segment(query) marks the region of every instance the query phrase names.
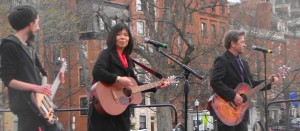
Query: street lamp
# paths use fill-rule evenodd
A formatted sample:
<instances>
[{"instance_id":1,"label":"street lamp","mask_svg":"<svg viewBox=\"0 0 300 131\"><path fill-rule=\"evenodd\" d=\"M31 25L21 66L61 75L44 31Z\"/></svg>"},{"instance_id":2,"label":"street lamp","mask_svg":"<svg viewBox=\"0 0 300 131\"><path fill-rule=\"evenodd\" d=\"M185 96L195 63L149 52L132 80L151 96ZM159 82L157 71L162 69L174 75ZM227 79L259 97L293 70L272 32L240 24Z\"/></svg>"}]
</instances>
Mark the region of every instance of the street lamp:
<instances>
[{"instance_id":1,"label":"street lamp","mask_svg":"<svg viewBox=\"0 0 300 131\"><path fill-rule=\"evenodd\" d=\"M196 112L197 114L196 119L197 117L196 126L196 131L199 131L199 121L198 123L199 120L198 115L198 111L199 101L196 99L194 103L195 108L196 106Z\"/></svg>"}]
</instances>

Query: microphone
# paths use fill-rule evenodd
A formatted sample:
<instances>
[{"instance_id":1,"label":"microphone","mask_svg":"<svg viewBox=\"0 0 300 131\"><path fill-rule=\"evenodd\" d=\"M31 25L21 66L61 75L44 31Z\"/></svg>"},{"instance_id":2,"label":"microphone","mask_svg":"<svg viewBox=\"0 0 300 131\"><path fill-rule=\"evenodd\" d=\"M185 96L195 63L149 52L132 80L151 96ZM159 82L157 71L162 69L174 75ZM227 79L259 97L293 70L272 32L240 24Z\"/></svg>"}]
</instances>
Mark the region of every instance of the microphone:
<instances>
[{"instance_id":1,"label":"microphone","mask_svg":"<svg viewBox=\"0 0 300 131\"><path fill-rule=\"evenodd\" d=\"M166 49L167 48L167 44L162 43L152 40L148 38L146 38L145 37L144 42L147 43L151 44L156 47L161 47Z\"/></svg>"},{"instance_id":2,"label":"microphone","mask_svg":"<svg viewBox=\"0 0 300 131\"><path fill-rule=\"evenodd\" d=\"M252 47L253 50L261 51L265 53L272 53L272 50L260 47L258 47L254 45Z\"/></svg>"}]
</instances>

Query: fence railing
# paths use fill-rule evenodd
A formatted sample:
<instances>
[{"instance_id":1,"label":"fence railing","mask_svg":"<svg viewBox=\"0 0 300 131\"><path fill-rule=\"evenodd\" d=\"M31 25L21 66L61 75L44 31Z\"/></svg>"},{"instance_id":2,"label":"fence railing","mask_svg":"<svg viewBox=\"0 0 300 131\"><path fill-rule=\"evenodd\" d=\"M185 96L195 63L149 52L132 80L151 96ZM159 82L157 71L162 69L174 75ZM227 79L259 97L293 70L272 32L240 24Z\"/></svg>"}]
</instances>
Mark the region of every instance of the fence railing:
<instances>
[{"instance_id":1,"label":"fence railing","mask_svg":"<svg viewBox=\"0 0 300 131\"><path fill-rule=\"evenodd\" d=\"M144 108L159 107L168 107L172 109L173 111L174 109L175 121L175 125L178 125L178 121L177 114L178 114L175 106L171 104L156 104L152 105L139 105L131 106L131 108ZM55 109L54 112L64 112L79 111L86 111L89 109L87 108L68 108L64 109ZM0 113L3 112L11 112L10 110L4 109L0 109Z\"/></svg>"}]
</instances>

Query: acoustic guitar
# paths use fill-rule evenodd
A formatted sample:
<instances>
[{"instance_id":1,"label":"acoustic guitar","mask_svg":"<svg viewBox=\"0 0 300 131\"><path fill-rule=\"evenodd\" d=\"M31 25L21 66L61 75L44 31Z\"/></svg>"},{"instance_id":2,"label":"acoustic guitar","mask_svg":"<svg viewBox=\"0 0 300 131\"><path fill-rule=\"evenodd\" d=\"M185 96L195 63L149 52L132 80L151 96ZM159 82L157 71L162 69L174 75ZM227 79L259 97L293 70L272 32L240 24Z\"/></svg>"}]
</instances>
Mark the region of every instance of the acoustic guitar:
<instances>
[{"instance_id":1,"label":"acoustic guitar","mask_svg":"<svg viewBox=\"0 0 300 131\"><path fill-rule=\"evenodd\" d=\"M93 102L93 103L98 113L104 115L110 114L111 115L118 115L124 112L128 106L128 105L133 104L140 104L142 101L142 96L141 92L147 90L154 88L162 84L162 82L160 81L155 82L139 86L138 86L136 82L133 78L129 77L128 77L134 85L129 87L124 87L124 86L118 83L112 84L107 84L102 82L98 82L93 85L91 89L91 92L95 99L97 100ZM165 79L171 84L177 84L178 82L177 77L173 76L170 77ZM118 90L116 89L121 89L122 90Z\"/></svg>"},{"instance_id":2,"label":"acoustic guitar","mask_svg":"<svg viewBox=\"0 0 300 131\"><path fill-rule=\"evenodd\" d=\"M215 94L209 98L208 107L209 110L213 110L219 119L225 124L229 126L235 126L239 124L243 119L246 111L249 109L250 103L250 99L255 93L259 91L265 87L265 83L264 82L253 88L249 85L245 83L241 83L236 87L234 91L239 94L240 94L243 99L243 104L239 106L236 106L234 102L228 101L216 94ZM276 74L277 77L282 77L284 78L287 73L290 69L290 67L284 66L279 68L280 72L281 73ZM273 78L267 80L267 85L272 83L273 82Z\"/></svg>"}]
</instances>

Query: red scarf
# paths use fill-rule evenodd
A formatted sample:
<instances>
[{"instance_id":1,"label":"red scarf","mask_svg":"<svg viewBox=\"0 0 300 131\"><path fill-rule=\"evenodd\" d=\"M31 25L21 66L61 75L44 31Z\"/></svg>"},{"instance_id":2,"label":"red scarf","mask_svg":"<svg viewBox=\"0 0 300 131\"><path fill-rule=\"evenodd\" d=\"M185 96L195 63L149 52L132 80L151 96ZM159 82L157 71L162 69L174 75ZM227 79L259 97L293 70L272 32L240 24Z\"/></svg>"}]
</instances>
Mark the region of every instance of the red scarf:
<instances>
[{"instance_id":1,"label":"red scarf","mask_svg":"<svg viewBox=\"0 0 300 131\"><path fill-rule=\"evenodd\" d=\"M120 52L121 51L117 51L118 53L118 55L121 61L122 65L126 68L128 68L128 64L127 59L125 54Z\"/></svg>"}]
</instances>

